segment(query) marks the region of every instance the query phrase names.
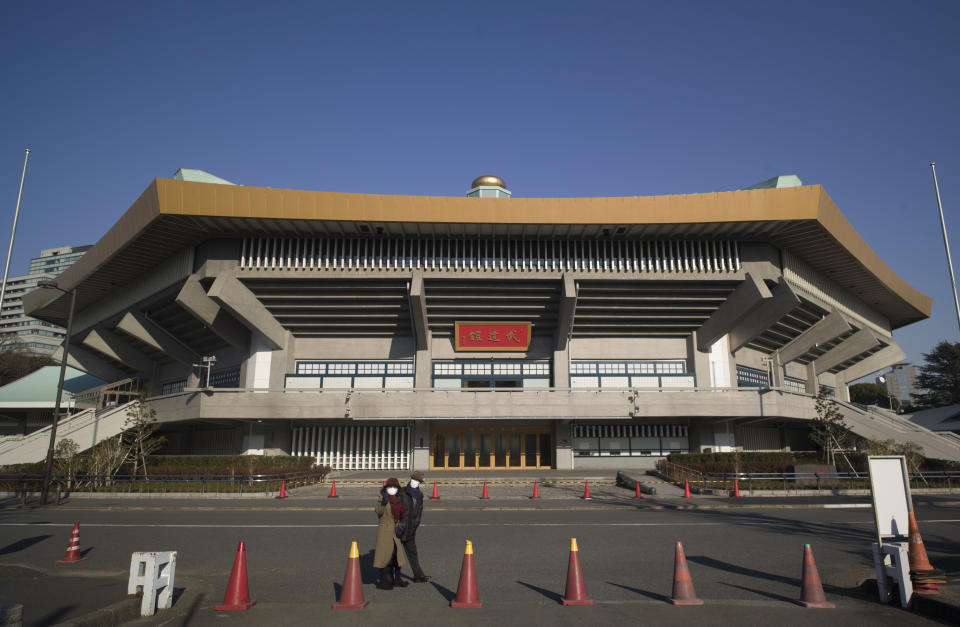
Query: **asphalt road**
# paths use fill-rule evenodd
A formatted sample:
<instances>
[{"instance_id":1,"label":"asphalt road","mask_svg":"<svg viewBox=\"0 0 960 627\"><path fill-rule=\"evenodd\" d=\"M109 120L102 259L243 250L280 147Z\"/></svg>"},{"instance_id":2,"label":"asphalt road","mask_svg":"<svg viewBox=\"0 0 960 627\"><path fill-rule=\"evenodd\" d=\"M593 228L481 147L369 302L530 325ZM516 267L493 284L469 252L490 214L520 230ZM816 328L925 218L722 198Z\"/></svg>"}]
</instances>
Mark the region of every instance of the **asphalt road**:
<instances>
[{"instance_id":1,"label":"asphalt road","mask_svg":"<svg viewBox=\"0 0 960 627\"><path fill-rule=\"evenodd\" d=\"M861 581L874 575L869 551L873 532L871 509L773 509L655 510L650 498L635 506L592 510L578 502L575 509L485 510L447 500L442 511L427 509L418 538L422 563L434 581L391 591L376 590L372 554L376 530L376 515L361 500L350 501L350 508L302 508L258 503L199 504L204 509L152 502L110 510L90 506L0 511L0 603L23 602L26 625L52 624L123 598L132 551L178 550L176 607L142 624L207 625L315 624L320 620L346 625L379 620L408 624L489 624L498 621L569 624L598 620L617 623L643 616L662 624L688 624L692 620L717 624L771 621L792 624L823 622L823 612L834 612L830 620L852 624L934 624L931 620L874 602L857 588ZM960 506L918 507L921 531L932 562L960 582ZM239 541L246 542L250 592L258 605L248 612L218 613L212 607L221 602ZM360 612L334 612L330 609L341 584L351 541L359 542L364 595L371 607ZM811 543L828 598L838 605L838 610L807 610L797 605L803 544ZM674 544L682 541L697 594L707 604L702 608L676 608L665 603L671 592ZM473 542L482 610L450 610L448 604L455 594L466 539ZM587 591L598 604L591 608L561 608L571 537L577 538ZM81 549L87 559L79 564L59 565L74 520L81 521Z\"/></svg>"}]
</instances>

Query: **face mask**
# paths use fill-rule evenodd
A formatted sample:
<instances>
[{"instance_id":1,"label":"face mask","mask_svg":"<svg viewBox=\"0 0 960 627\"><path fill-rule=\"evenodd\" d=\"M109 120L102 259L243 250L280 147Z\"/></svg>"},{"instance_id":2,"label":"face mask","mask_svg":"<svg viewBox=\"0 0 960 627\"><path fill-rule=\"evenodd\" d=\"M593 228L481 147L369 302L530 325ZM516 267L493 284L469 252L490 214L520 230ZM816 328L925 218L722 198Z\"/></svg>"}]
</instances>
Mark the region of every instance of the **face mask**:
<instances>
[{"instance_id":1,"label":"face mask","mask_svg":"<svg viewBox=\"0 0 960 627\"><path fill-rule=\"evenodd\" d=\"M411 480L409 483L410 487L414 489L418 488L420 484L420 482L416 480Z\"/></svg>"},{"instance_id":2,"label":"face mask","mask_svg":"<svg viewBox=\"0 0 960 627\"><path fill-rule=\"evenodd\" d=\"M388 494L392 496L397 494L398 489L394 487L390 487L386 490Z\"/></svg>"}]
</instances>

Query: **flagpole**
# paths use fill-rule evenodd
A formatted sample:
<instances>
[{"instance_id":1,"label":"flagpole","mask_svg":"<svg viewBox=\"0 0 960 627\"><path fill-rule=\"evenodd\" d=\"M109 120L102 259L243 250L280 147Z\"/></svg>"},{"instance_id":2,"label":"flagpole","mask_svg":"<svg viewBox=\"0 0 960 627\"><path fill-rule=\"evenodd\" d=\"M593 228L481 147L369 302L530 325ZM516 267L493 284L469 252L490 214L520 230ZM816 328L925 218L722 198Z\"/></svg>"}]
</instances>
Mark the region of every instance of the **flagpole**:
<instances>
[{"instance_id":1,"label":"flagpole","mask_svg":"<svg viewBox=\"0 0 960 627\"><path fill-rule=\"evenodd\" d=\"M936 193L943 238L945 247L948 264L950 279L954 297L958 324L958 328L960 328L960 299L958 295L951 255L948 240L940 193L936 174L935 163L931 161L930 165L932 170Z\"/></svg>"},{"instance_id":2,"label":"flagpole","mask_svg":"<svg viewBox=\"0 0 960 627\"><path fill-rule=\"evenodd\" d=\"M17 220L20 216L20 199L23 198L23 181L27 176L27 161L30 157L30 149L27 147L27 152L23 158L23 172L20 176L20 190L17 194L17 207L13 212L13 229L10 233L10 246L7 247L7 262L3 267L3 284L0 288L0 310L3 310L3 297L7 290L7 273L10 269L10 256L13 252L13 239L17 233Z\"/></svg>"}]
</instances>

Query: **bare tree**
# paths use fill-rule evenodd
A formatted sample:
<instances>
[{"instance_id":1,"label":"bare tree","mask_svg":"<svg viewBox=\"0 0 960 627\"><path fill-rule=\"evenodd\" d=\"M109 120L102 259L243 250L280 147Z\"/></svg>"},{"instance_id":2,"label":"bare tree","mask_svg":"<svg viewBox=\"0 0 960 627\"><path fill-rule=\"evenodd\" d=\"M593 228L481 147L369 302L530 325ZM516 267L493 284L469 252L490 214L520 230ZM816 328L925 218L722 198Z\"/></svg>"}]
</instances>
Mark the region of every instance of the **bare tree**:
<instances>
[{"instance_id":1,"label":"bare tree","mask_svg":"<svg viewBox=\"0 0 960 627\"><path fill-rule=\"evenodd\" d=\"M810 438L823 449L826 463L835 464L835 451L846 447L851 437L851 433L846 425L835 401L828 394L826 388L822 386L815 399L815 405L817 416L812 422Z\"/></svg>"},{"instance_id":2,"label":"bare tree","mask_svg":"<svg viewBox=\"0 0 960 627\"><path fill-rule=\"evenodd\" d=\"M116 473L127 460L130 453L130 447L123 442L122 436L118 435L102 441L89 450L89 472L95 476L105 476L104 483L109 483L109 477ZM97 479L91 479L92 483Z\"/></svg>"},{"instance_id":3,"label":"bare tree","mask_svg":"<svg viewBox=\"0 0 960 627\"><path fill-rule=\"evenodd\" d=\"M147 400L146 395L142 393L127 410L123 439L129 448L133 463L133 474L136 475L141 467L146 478L147 474L146 459L166 442L166 437L155 435L161 424L156 421L156 413Z\"/></svg>"},{"instance_id":4,"label":"bare tree","mask_svg":"<svg viewBox=\"0 0 960 627\"><path fill-rule=\"evenodd\" d=\"M79 445L70 438L65 438L57 443L54 452L54 469L56 474L66 478L66 488L70 489L73 483L74 475L77 470L79 459L78 455L79 449Z\"/></svg>"}]
</instances>

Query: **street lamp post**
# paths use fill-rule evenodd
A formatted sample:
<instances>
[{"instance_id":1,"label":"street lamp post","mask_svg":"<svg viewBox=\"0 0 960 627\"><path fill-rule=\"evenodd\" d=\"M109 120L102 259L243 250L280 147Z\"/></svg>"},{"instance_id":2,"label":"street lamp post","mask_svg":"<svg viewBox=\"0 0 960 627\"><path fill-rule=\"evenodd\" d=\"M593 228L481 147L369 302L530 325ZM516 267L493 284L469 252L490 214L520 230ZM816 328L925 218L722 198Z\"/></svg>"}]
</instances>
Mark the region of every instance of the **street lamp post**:
<instances>
[{"instance_id":1,"label":"street lamp post","mask_svg":"<svg viewBox=\"0 0 960 627\"><path fill-rule=\"evenodd\" d=\"M72 331L72 325L77 289L67 290L60 288L55 281L38 281L38 287L54 289L71 296L66 333L63 345L63 350L53 418L51 429L43 482L41 489L40 506L46 506L51 476L57 429L65 376L65 371L69 352L70 338Z\"/></svg>"}]
</instances>

